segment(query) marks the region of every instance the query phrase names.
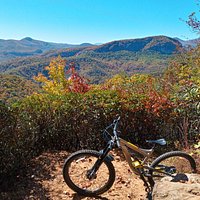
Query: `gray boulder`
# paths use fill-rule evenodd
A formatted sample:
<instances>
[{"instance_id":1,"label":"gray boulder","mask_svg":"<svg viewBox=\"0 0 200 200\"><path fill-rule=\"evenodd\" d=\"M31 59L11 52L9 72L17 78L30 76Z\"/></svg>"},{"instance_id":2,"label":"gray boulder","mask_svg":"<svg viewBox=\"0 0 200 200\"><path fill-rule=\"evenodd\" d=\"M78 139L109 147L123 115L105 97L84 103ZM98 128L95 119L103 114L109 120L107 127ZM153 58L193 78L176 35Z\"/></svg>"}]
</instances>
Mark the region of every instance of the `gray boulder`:
<instances>
[{"instance_id":1,"label":"gray boulder","mask_svg":"<svg viewBox=\"0 0 200 200\"><path fill-rule=\"evenodd\" d=\"M154 200L200 200L200 174L178 174L175 178L167 177L163 178L155 184L153 191L152 198Z\"/></svg>"}]
</instances>

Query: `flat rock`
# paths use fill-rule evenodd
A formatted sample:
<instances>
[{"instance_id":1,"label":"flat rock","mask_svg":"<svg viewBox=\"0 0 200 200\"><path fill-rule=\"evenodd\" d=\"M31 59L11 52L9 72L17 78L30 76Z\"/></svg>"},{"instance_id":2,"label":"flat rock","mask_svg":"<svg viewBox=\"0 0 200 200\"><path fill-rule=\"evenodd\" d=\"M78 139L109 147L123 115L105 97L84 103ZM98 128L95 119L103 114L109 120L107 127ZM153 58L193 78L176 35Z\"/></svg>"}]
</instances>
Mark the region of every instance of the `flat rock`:
<instances>
[{"instance_id":1,"label":"flat rock","mask_svg":"<svg viewBox=\"0 0 200 200\"><path fill-rule=\"evenodd\" d=\"M156 183L153 190L153 195L152 193L153 200L200 200L200 174L178 174L175 178L169 177L165 177L160 180L161 181L156 182Z\"/></svg>"}]
</instances>

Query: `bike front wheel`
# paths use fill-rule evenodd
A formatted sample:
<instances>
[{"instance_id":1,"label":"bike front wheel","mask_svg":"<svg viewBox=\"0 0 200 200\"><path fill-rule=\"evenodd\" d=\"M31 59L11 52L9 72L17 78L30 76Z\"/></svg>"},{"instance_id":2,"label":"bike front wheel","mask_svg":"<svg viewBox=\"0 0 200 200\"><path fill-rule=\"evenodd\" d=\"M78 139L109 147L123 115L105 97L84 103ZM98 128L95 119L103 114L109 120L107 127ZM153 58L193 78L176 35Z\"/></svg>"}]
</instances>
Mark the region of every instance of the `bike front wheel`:
<instances>
[{"instance_id":1,"label":"bike front wheel","mask_svg":"<svg viewBox=\"0 0 200 200\"><path fill-rule=\"evenodd\" d=\"M156 181L162 178L162 177L169 176L176 178L180 175L179 177L185 177L184 174L187 173L192 173L196 172L196 164L194 159L188 154L184 152L178 151L171 151L173 152L168 152L164 154L163 154L154 160L150 166L151 169L149 171L150 177L148 178L151 185L154 185L155 181Z\"/></svg>"},{"instance_id":2,"label":"bike front wheel","mask_svg":"<svg viewBox=\"0 0 200 200\"><path fill-rule=\"evenodd\" d=\"M95 196L103 193L107 191L113 185L115 178L115 170L113 165L110 160L106 159L103 160L103 162L93 177L91 178L88 177L88 173L93 167L95 163L100 156L100 153L96 151L92 150L81 150L74 153L70 156L69 156L65 162L63 169L63 176L66 183L70 188L76 192L81 195L88 196Z\"/></svg>"}]
</instances>

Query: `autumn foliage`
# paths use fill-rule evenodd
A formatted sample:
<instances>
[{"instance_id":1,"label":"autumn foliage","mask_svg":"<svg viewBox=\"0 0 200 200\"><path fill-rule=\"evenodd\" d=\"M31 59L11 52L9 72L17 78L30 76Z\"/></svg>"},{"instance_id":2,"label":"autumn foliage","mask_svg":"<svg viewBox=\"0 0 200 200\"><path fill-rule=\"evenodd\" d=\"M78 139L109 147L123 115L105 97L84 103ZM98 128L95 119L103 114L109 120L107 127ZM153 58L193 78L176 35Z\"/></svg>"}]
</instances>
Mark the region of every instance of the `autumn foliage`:
<instances>
[{"instance_id":1,"label":"autumn foliage","mask_svg":"<svg viewBox=\"0 0 200 200\"><path fill-rule=\"evenodd\" d=\"M200 75L200 47L182 55L171 63L161 78L157 78L150 75L140 74L134 74L131 76L121 75L117 75L99 85L89 85L87 80L79 75L76 69L75 63L67 64L65 60L60 57L53 59L46 68L48 76L40 74L34 79L40 82L42 86L42 90L8 107L4 104L0 104L0 110L1 116L0 120L1 130L0 135L2 139L0 147L0 157L2 161L0 164L0 183L6 179L27 160L47 149L63 149L71 151L84 148L100 149L105 145L102 135L103 128L109 124L117 115L121 115L120 125L121 137L138 144L146 148L146 139L154 139L164 137L168 142L168 148L186 148L194 142L199 140L200 118L200 83L199 79Z\"/></svg>"},{"instance_id":2,"label":"autumn foliage","mask_svg":"<svg viewBox=\"0 0 200 200\"><path fill-rule=\"evenodd\" d=\"M73 63L73 62L69 64L69 69L65 72L66 65L66 61L59 56L58 57L53 59L47 67L45 68L48 72L49 76L48 78L42 74L38 74L38 76L34 77L35 80L42 83L43 90L48 93L51 94L57 94L62 95L69 92L82 93L86 93L89 89L89 85L87 84L87 80L80 76L76 70L75 67L75 63ZM67 80L66 75L66 74L70 75Z\"/></svg>"}]
</instances>

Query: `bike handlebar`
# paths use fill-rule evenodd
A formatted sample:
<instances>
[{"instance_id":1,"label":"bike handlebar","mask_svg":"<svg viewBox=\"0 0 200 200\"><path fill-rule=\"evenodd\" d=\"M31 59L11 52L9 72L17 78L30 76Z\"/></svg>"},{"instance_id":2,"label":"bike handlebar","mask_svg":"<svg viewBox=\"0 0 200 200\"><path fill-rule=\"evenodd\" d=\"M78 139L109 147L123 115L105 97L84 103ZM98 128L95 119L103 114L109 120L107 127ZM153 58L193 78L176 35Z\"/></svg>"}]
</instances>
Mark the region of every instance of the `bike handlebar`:
<instances>
[{"instance_id":1,"label":"bike handlebar","mask_svg":"<svg viewBox=\"0 0 200 200\"><path fill-rule=\"evenodd\" d=\"M118 118L114 120L112 124L111 124L107 127L106 128L104 131L104 136L107 140L108 138L107 134L108 136L109 134L110 138L109 140L111 140L116 143L118 147L120 147L119 140L117 133L117 129L118 123L120 119L120 115ZM114 137L112 136L111 135L107 130L109 129L112 128L113 129L113 133Z\"/></svg>"}]
</instances>

